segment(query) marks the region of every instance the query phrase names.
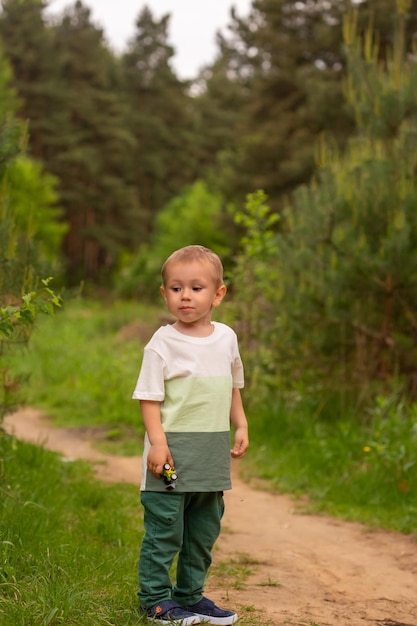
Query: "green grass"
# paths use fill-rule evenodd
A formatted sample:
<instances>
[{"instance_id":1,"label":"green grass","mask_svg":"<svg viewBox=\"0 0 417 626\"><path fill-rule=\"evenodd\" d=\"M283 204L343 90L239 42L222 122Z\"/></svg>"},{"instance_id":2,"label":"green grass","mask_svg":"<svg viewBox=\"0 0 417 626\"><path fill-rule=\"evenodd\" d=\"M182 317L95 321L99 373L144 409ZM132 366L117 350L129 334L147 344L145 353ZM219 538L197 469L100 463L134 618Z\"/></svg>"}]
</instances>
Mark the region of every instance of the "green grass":
<instances>
[{"instance_id":1,"label":"green grass","mask_svg":"<svg viewBox=\"0 0 417 626\"><path fill-rule=\"evenodd\" d=\"M111 485L95 480L87 463L66 461L57 454L36 446L19 441L0 431L0 457L2 461L0 480L0 625L5 626L128 626L148 623L138 611L137 598L137 560L142 534L142 513L137 487L124 484ZM259 564L245 555L241 555L235 560L215 565L209 575L224 589L243 589L247 579ZM239 607L241 626L268 626L253 606Z\"/></svg>"},{"instance_id":2,"label":"green grass","mask_svg":"<svg viewBox=\"0 0 417 626\"><path fill-rule=\"evenodd\" d=\"M269 488L297 495L308 496L310 510L328 513L374 526L408 532L417 532L417 408L405 404L395 397L380 399L364 413L341 406L336 393L333 397L317 392L314 402L304 394L285 400L282 393L271 395L267 402L254 403L254 389L244 390L251 400L248 416L250 423L251 447L245 460L248 474L268 481ZM131 397L139 370L143 346L164 315L164 309L153 309L130 302L105 302L72 300L53 318L45 318L34 333L29 350L15 359L19 370L26 382L27 403L43 409L59 424L67 426L94 426L101 429L100 446L107 451L135 455L141 452L143 429L137 404Z\"/></svg>"},{"instance_id":3,"label":"green grass","mask_svg":"<svg viewBox=\"0 0 417 626\"><path fill-rule=\"evenodd\" d=\"M247 580L260 563L255 561L249 556L245 554L239 554L236 559L232 559L226 562L222 561L213 565L210 570L210 577L217 579L223 588L239 590L243 589Z\"/></svg>"},{"instance_id":4,"label":"green grass","mask_svg":"<svg viewBox=\"0 0 417 626\"><path fill-rule=\"evenodd\" d=\"M25 403L43 409L59 426L91 426L102 427L102 447L107 451L138 455L138 447L143 431L137 402L130 400L139 371L144 343L158 324L158 311L146 311L133 303L123 302L105 303L93 301L75 300L70 302L52 318L43 318L35 330L28 349L15 357L15 369L25 382Z\"/></svg>"},{"instance_id":5,"label":"green grass","mask_svg":"<svg viewBox=\"0 0 417 626\"><path fill-rule=\"evenodd\" d=\"M142 513L136 488L128 485L106 485L95 480L87 463L65 462L58 455L13 439L0 430L0 622L2 626L72 626L125 626L144 623L136 608L136 563L142 532ZM363 413L340 407L336 399L317 394L315 401L303 395L284 402L284 394L270 397L267 402L249 404L251 447L242 465L248 479L261 479L266 488L300 496L300 505L309 511L328 513L374 527L417 533L417 408L395 397L379 399ZM140 366L143 345L153 331L163 310L149 310L129 302L102 303L74 300L53 318L45 318L35 331L28 350L15 355L13 364L25 381L25 403L43 409L58 425L95 427L101 431L101 446L114 453L141 454L143 430L137 404L130 400ZM210 575L229 589L241 589L258 564L241 555L237 560L216 564ZM260 625L260 618L253 606L240 607L242 626ZM278 581L266 581L267 586L280 586Z\"/></svg>"},{"instance_id":6,"label":"green grass","mask_svg":"<svg viewBox=\"0 0 417 626\"><path fill-rule=\"evenodd\" d=\"M129 485L106 485L93 480L90 467L80 462L65 462L57 455L35 446L17 441L0 431L0 456L3 460L0 481L0 621L3 626L54 625L58 624L92 626L115 624L121 626L139 623L136 596L136 561L142 534L142 521L137 489Z\"/></svg>"},{"instance_id":7,"label":"green grass","mask_svg":"<svg viewBox=\"0 0 417 626\"><path fill-rule=\"evenodd\" d=\"M378 399L373 408L364 415L350 414L340 415L336 406L333 415L321 415L316 406L304 399L291 405L279 401L259 411L252 429L252 439L249 457L252 476L265 480L271 489L302 496L308 511L327 513L345 519L365 523L371 527L395 530L406 533L417 533L417 461L415 453L417 445L417 405L406 406L396 398Z\"/></svg>"}]
</instances>

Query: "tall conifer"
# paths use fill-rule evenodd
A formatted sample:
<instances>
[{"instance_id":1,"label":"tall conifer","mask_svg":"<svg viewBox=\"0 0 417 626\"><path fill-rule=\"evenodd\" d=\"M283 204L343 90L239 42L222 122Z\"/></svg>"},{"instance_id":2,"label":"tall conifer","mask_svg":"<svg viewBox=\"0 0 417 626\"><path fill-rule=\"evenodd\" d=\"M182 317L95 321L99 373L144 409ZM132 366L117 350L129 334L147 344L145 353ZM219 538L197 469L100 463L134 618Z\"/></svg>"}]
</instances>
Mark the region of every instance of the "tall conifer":
<instances>
[{"instance_id":1,"label":"tall conifer","mask_svg":"<svg viewBox=\"0 0 417 626\"><path fill-rule=\"evenodd\" d=\"M48 170L58 177L60 198L69 227L63 249L68 259L68 278L73 283L86 276L97 280L102 269L107 269L115 263L122 247L136 245L142 238L137 194L129 173L135 141L127 128L127 105L122 95L118 61L106 46L101 31L92 24L89 9L78 0L55 25L48 23L43 14L46 3L35 0L3 0L3 11L0 15L0 33L6 53L13 66L16 87L22 102L20 115L29 121L29 149L35 157L42 160Z\"/></svg>"},{"instance_id":2,"label":"tall conifer","mask_svg":"<svg viewBox=\"0 0 417 626\"><path fill-rule=\"evenodd\" d=\"M379 35L370 27L363 37L358 26L357 13L346 18L344 31L347 50L348 68L345 93L357 120L358 133L349 140L346 151L340 154L331 143L323 145L318 153L319 172L313 184L295 192L295 202L285 213L287 231L278 238L277 288L284 312L281 318L283 338L293 361L293 372L321 374L334 385L354 385L355 389L391 391L400 382L415 396L417 392L417 254L417 179L417 68L414 58L408 54L407 11L412 3L400 0L393 21L392 48L378 45Z\"/></svg>"},{"instance_id":3,"label":"tall conifer","mask_svg":"<svg viewBox=\"0 0 417 626\"><path fill-rule=\"evenodd\" d=\"M65 101L62 87L61 66L62 61L57 52L53 30L48 27L43 13L46 3L40 0L3 0L0 16L0 37L5 54L13 69L13 82L20 99L19 116L29 124L29 151L35 158L48 164L49 159L53 158L56 129L60 127L65 117L64 110Z\"/></svg>"},{"instance_id":4,"label":"tall conifer","mask_svg":"<svg viewBox=\"0 0 417 626\"><path fill-rule=\"evenodd\" d=\"M57 43L60 53L64 57L63 74L65 85L67 119L59 134L60 149L57 155L57 168L61 175L62 197L70 227L66 242L66 252L71 264L72 273L77 277L83 275L97 279L101 270L112 266L122 245L127 245L140 240L141 229L139 220L134 221L138 206L135 190L128 179L128 166L133 155L134 139L126 128L126 109L119 90L118 67L111 53L104 44L102 32L91 23L90 11L78 0L57 28Z\"/></svg>"},{"instance_id":5,"label":"tall conifer","mask_svg":"<svg viewBox=\"0 0 417 626\"><path fill-rule=\"evenodd\" d=\"M136 24L136 31L122 60L124 71L125 89L131 106L130 129L137 142L137 147L134 158L133 178L139 191L141 204L147 213L149 229L157 212L194 180L196 173L195 151L193 141L193 119L190 100L187 91L188 84L179 80L174 73L171 64L174 51L168 41L169 15L164 16L159 20L154 18L150 10L145 7L138 17Z\"/></svg>"}]
</instances>

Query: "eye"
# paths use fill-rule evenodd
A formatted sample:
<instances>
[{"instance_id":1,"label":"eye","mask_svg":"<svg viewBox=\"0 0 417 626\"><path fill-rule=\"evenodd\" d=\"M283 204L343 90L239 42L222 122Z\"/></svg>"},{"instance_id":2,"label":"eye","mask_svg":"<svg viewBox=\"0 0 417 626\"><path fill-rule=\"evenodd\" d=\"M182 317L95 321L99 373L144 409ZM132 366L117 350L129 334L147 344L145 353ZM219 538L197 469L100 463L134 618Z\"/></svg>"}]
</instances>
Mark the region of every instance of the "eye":
<instances>
[{"instance_id":1,"label":"eye","mask_svg":"<svg viewBox=\"0 0 417 626\"><path fill-rule=\"evenodd\" d=\"M173 291L174 293L178 293L182 290L181 289L180 287L171 287L171 291Z\"/></svg>"},{"instance_id":2,"label":"eye","mask_svg":"<svg viewBox=\"0 0 417 626\"><path fill-rule=\"evenodd\" d=\"M202 287L198 286L196 286L192 288L194 292L195 291L198 292L202 290Z\"/></svg>"}]
</instances>

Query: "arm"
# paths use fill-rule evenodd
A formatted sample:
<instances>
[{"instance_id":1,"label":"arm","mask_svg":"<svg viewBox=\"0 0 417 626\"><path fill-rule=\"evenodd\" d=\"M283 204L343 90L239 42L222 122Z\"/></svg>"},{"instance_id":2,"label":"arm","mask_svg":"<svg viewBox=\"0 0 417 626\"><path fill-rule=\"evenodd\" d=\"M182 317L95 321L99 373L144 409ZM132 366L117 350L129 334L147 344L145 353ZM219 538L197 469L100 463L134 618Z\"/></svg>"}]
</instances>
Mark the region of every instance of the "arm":
<instances>
[{"instance_id":1,"label":"arm","mask_svg":"<svg viewBox=\"0 0 417 626\"><path fill-rule=\"evenodd\" d=\"M232 393L231 411L230 414L231 421L235 429L234 440L234 446L231 452L232 458L239 458L243 456L249 446L248 431L248 425L244 410L239 388L233 388Z\"/></svg>"},{"instance_id":2,"label":"arm","mask_svg":"<svg viewBox=\"0 0 417 626\"><path fill-rule=\"evenodd\" d=\"M160 477L165 463L169 463L173 468L174 462L169 449L165 433L162 427L160 409L160 403L155 401L145 400L140 400L140 404L143 422L148 435L149 441L151 446L148 454L147 463L147 467L156 477Z\"/></svg>"}]
</instances>

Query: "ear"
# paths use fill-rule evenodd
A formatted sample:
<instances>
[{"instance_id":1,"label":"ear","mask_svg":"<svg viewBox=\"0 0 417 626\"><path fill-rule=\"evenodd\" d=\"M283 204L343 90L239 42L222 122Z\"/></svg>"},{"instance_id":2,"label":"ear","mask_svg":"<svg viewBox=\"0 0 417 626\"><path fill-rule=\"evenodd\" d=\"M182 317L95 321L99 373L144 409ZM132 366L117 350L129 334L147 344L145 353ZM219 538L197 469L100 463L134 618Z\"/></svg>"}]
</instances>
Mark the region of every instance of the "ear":
<instances>
[{"instance_id":1,"label":"ear","mask_svg":"<svg viewBox=\"0 0 417 626\"><path fill-rule=\"evenodd\" d=\"M216 307L220 305L227 291L227 287L223 284L217 290L213 300L213 306Z\"/></svg>"},{"instance_id":2,"label":"ear","mask_svg":"<svg viewBox=\"0 0 417 626\"><path fill-rule=\"evenodd\" d=\"M165 301L166 301L166 291L164 286L162 284L160 287L160 291Z\"/></svg>"}]
</instances>

